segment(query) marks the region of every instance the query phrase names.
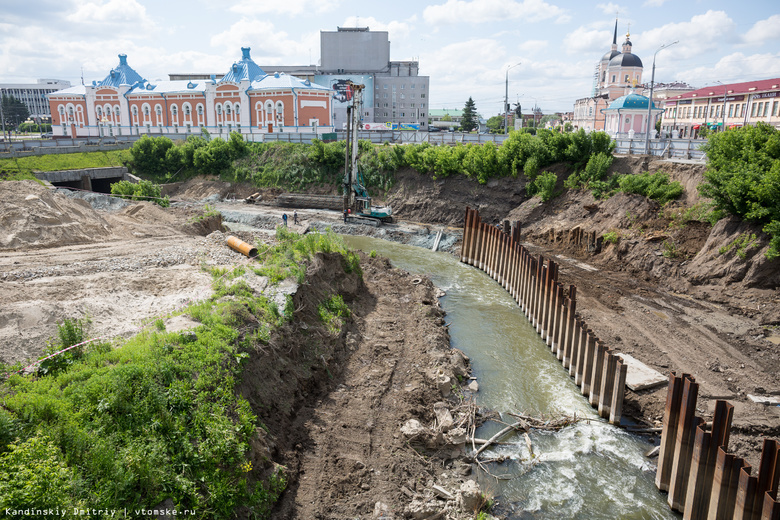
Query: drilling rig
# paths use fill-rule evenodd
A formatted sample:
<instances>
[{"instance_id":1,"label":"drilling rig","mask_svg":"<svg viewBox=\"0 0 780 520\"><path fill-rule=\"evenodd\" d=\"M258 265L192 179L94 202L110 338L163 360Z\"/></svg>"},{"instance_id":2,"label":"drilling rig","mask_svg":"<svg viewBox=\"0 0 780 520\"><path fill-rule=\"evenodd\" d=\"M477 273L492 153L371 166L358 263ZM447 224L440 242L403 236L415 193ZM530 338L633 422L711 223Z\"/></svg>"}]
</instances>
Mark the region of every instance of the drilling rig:
<instances>
[{"instance_id":1,"label":"drilling rig","mask_svg":"<svg viewBox=\"0 0 780 520\"><path fill-rule=\"evenodd\" d=\"M371 199L365 186L363 178L358 168L358 132L361 126L361 115L364 85L348 82L352 95L352 105L347 107L347 132L345 160L344 191L344 211L349 213L352 217L369 219L381 222L392 222L392 209L388 206L371 206Z\"/></svg>"}]
</instances>

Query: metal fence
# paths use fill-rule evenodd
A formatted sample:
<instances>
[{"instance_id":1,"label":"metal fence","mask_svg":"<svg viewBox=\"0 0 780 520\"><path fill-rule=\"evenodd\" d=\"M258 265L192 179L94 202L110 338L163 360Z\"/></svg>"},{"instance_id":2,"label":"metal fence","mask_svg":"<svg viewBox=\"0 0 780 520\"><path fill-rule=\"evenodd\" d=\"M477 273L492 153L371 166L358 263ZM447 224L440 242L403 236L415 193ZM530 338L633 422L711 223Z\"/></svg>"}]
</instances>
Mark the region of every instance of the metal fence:
<instances>
[{"instance_id":1,"label":"metal fence","mask_svg":"<svg viewBox=\"0 0 780 520\"><path fill-rule=\"evenodd\" d=\"M682 513L684 520L780 520L780 503L777 498L780 478L780 443L765 438L758 473L751 476L751 467L743 459L727 452L734 407L724 400L717 400L712 425L708 428L703 418L696 416L698 388L695 378L688 374L677 375L672 373L669 383L656 479L658 489L668 492L668 502L671 508Z\"/></svg>"},{"instance_id":2,"label":"metal fence","mask_svg":"<svg viewBox=\"0 0 780 520\"><path fill-rule=\"evenodd\" d=\"M520 229L516 222L510 227L506 220L503 230L481 222L478 211L467 208L461 254L461 261L482 270L507 289L522 309L531 323L565 368L599 415L613 424L619 424L622 414L627 368L623 360L601 342L576 313L576 286L570 285L567 290L557 281L559 264L540 255L534 258L519 242Z\"/></svg>"},{"instance_id":3,"label":"metal fence","mask_svg":"<svg viewBox=\"0 0 780 520\"><path fill-rule=\"evenodd\" d=\"M700 148L708 141L701 139L650 139L647 144L649 149L647 154L655 156L671 158L697 160L704 160L706 157L704 151ZM631 138L618 136L614 139L616 146L614 153L624 155L645 155L646 143L644 138Z\"/></svg>"}]
</instances>

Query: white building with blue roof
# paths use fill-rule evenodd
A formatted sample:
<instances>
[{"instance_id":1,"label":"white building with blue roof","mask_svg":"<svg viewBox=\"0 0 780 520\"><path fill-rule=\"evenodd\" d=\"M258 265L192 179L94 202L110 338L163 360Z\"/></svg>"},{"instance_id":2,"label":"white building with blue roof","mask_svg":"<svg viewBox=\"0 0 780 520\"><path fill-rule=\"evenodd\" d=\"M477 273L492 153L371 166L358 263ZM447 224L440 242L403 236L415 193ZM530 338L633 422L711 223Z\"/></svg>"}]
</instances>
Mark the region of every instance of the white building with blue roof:
<instances>
[{"instance_id":1,"label":"white building with blue roof","mask_svg":"<svg viewBox=\"0 0 780 520\"><path fill-rule=\"evenodd\" d=\"M219 79L162 81L151 83L128 65L126 54L119 54L119 63L103 80L58 91L47 95L51 109L54 136L93 137L151 134L162 135L200 133L203 128L213 135L226 137L235 130L251 139L252 135L272 132L299 131L315 127L324 132L332 130L330 89L296 77L278 73L268 75L250 58L250 47L242 49L242 58L231 66L228 72Z\"/></svg>"},{"instance_id":2,"label":"white building with blue roof","mask_svg":"<svg viewBox=\"0 0 780 520\"><path fill-rule=\"evenodd\" d=\"M614 137L622 137L637 138L644 137L648 128L648 103L652 104L649 112L651 124L651 137L654 137L656 122L663 110L650 102L649 98L633 92L618 98L611 103L608 108L601 110L605 117L605 132Z\"/></svg>"}]
</instances>

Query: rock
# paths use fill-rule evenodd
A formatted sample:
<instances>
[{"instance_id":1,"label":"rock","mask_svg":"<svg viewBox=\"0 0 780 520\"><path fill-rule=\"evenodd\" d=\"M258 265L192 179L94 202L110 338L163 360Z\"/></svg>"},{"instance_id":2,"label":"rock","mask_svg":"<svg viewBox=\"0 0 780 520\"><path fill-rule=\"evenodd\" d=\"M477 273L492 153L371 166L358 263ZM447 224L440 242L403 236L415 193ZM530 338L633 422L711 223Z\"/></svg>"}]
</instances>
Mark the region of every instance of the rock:
<instances>
[{"instance_id":1,"label":"rock","mask_svg":"<svg viewBox=\"0 0 780 520\"><path fill-rule=\"evenodd\" d=\"M452 387L451 378L443 373L440 373L436 381L437 387L441 393L443 397L448 397L451 393Z\"/></svg>"},{"instance_id":2,"label":"rock","mask_svg":"<svg viewBox=\"0 0 780 520\"><path fill-rule=\"evenodd\" d=\"M468 376L469 372L469 359L464 353L457 349L453 349L450 358L450 363L453 369L453 373L457 376L463 377Z\"/></svg>"},{"instance_id":3,"label":"rock","mask_svg":"<svg viewBox=\"0 0 780 520\"><path fill-rule=\"evenodd\" d=\"M392 520L393 518L392 514L390 513L388 505L380 501L377 501L374 509L373 518L379 520Z\"/></svg>"},{"instance_id":4,"label":"rock","mask_svg":"<svg viewBox=\"0 0 780 520\"><path fill-rule=\"evenodd\" d=\"M479 390L479 385L477 381L473 380L468 384L466 388L470 391L473 392L478 392Z\"/></svg>"},{"instance_id":5,"label":"rock","mask_svg":"<svg viewBox=\"0 0 780 520\"><path fill-rule=\"evenodd\" d=\"M460 505L462 511L467 512L477 512L483 505L484 498L478 484L472 480L468 480L462 484L461 484L457 500Z\"/></svg>"},{"instance_id":6,"label":"rock","mask_svg":"<svg viewBox=\"0 0 780 520\"><path fill-rule=\"evenodd\" d=\"M433 492L438 496L445 499L446 500L454 500L455 496L450 493L445 489L442 487L438 485L434 485L433 487L432 485Z\"/></svg>"},{"instance_id":7,"label":"rock","mask_svg":"<svg viewBox=\"0 0 780 520\"><path fill-rule=\"evenodd\" d=\"M468 439L468 434L465 428L459 427L461 428L455 428L450 430L444 437L447 444L459 446L465 445Z\"/></svg>"},{"instance_id":8,"label":"rock","mask_svg":"<svg viewBox=\"0 0 780 520\"><path fill-rule=\"evenodd\" d=\"M427 429L416 419L409 419L401 428L401 432L406 436L411 438L422 434L426 433Z\"/></svg>"},{"instance_id":9,"label":"rock","mask_svg":"<svg viewBox=\"0 0 780 520\"><path fill-rule=\"evenodd\" d=\"M452 427L454 423L452 415L445 402L438 402L434 404L434 412L436 416L438 426L440 431L445 432L449 431Z\"/></svg>"},{"instance_id":10,"label":"rock","mask_svg":"<svg viewBox=\"0 0 780 520\"><path fill-rule=\"evenodd\" d=\"M415 499L405 507L405 515L416 520L421 520L426 519L438 513L442 510L444 503L438 500Z\"/></svg>"}]
</instances>

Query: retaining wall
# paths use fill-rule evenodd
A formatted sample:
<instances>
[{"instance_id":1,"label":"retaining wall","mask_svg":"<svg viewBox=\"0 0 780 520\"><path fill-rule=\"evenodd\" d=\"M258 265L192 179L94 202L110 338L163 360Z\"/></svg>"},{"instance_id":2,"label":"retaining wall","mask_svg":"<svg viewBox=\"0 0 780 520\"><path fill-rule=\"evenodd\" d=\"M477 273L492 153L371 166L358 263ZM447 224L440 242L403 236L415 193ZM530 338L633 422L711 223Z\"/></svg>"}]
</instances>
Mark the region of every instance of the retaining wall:
<instances>
[{"instance_id":1,"label":"retaining wall","mask_svg":"<svg viewBox=\"0 0 780 520\"><path fill-rule=\"evenodd\" d=\"M596 337L576 312L576 286L564 287L558 280L558 264L542 256L534 257L518 242L520 228L515 222L511 227L506 220L503 230L481 222L478 211L467 208L460 261L481 269L502 285L515 299L539 334L550 348L601 417L608 419L610 423L619 424L622 413L627 365Z\"/></svg>"}]
</instances>

